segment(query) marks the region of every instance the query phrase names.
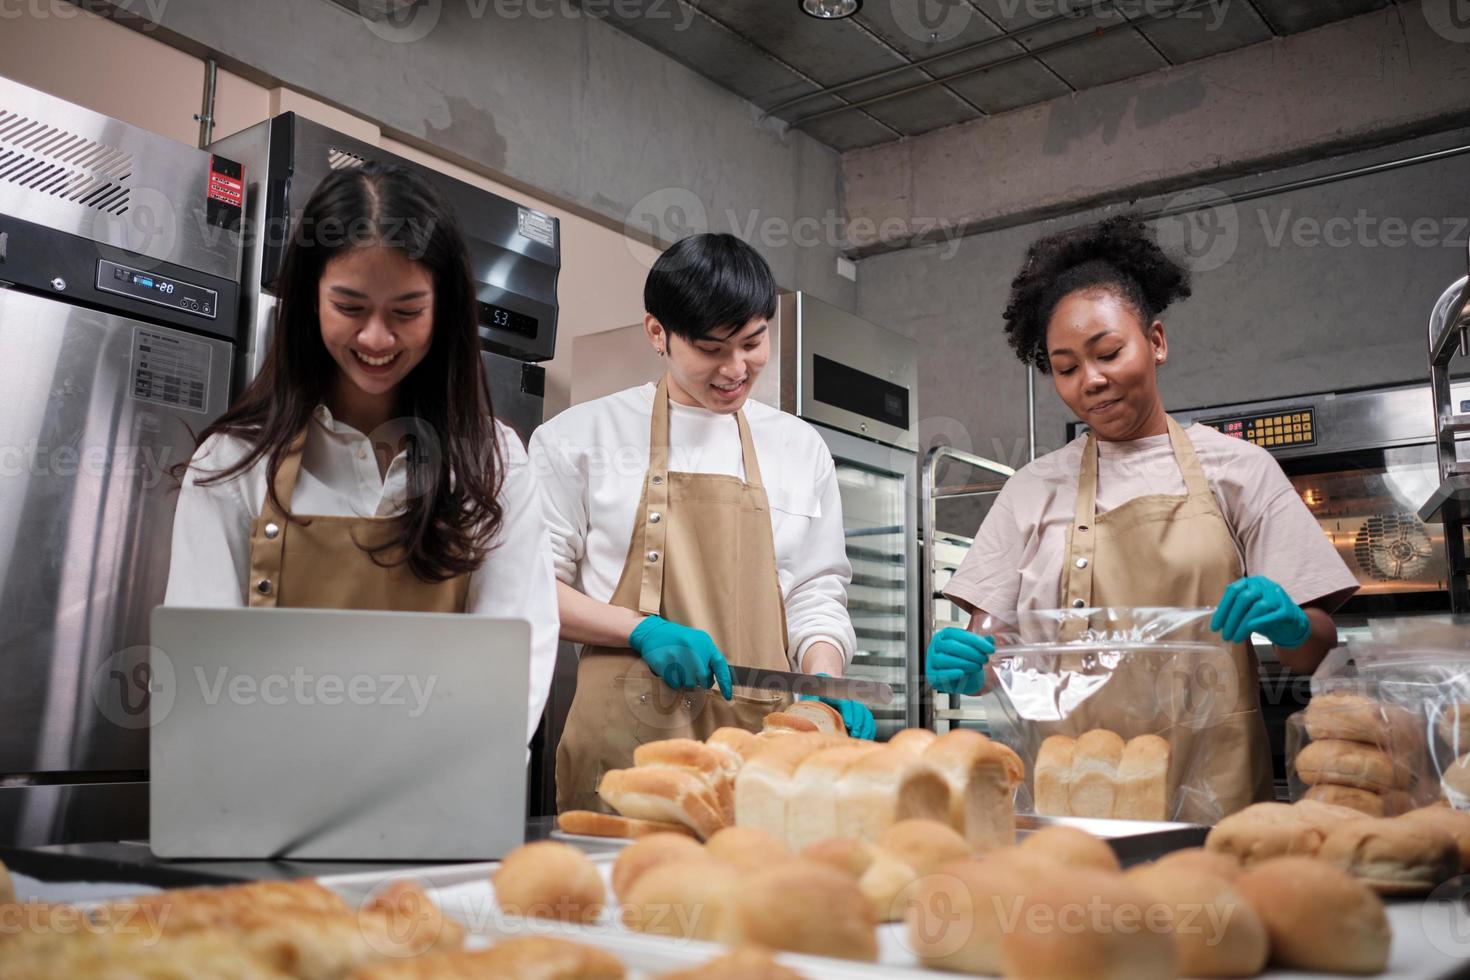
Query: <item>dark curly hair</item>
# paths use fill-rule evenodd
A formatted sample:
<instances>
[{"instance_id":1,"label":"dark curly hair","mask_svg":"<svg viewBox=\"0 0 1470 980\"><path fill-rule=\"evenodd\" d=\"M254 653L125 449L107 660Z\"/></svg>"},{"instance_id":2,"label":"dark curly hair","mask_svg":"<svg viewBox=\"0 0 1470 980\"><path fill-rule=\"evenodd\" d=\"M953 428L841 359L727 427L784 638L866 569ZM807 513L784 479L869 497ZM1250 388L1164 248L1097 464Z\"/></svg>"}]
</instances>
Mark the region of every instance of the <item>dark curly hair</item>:
<instances>
[{"instance_id":1,"label":"dark curly hair","mask_svg":"<svg viewBox=\"0 0 1470 980\"><path fill-rule=\"evenodd\" d=\"M1064 297L1078 290L1100 288L1112 291L1132 305L1147 326L1175 300L1189 297L1191 292L1188 269L1168 256L1136 217L1119 216L1039 239L1029 247L1023 267L1012 282L1009 302L1004 314L1008 341L1022 362L1050 374L1050 364L1046 349L1046 330L1052 312Z\"/></svg>"}]
</instances>

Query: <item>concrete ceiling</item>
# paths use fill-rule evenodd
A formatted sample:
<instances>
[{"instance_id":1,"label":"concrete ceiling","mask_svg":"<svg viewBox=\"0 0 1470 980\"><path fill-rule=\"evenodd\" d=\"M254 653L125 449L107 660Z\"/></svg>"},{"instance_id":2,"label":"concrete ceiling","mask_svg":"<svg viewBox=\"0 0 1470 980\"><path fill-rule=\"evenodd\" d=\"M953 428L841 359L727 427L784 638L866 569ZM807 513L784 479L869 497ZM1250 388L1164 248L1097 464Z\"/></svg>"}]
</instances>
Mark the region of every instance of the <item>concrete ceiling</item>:
<instances>
[{"instance_id":1,"label":"concrete ceiling","mask_svg":"<svg viewBox=\"0 0 1470 980\"><path fill-rule=\"evenodd\" d=\"M797 0L574 0L587 10L836 149L846 150L888 142L1306 30L1391 5L1394 0L864 0L860 13L841 21L820 21L802 14Z\"/></svg>"}]
</instances>

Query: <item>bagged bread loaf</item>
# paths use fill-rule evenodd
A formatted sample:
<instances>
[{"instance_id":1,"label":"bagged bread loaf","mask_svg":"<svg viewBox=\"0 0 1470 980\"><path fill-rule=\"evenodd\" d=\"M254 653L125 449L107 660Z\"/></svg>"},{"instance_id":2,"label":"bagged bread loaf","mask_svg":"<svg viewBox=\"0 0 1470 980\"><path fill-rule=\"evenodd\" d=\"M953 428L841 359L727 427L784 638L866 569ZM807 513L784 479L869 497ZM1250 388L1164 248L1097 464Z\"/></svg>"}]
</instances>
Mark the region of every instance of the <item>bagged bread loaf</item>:
<instances>
[{"instance_id":1,"label":"bagged bread loaf","mask_svg":"<svg viewBox=\"0 0 1470 980\"><path fill-rule=\"evenodd\" d=\"M1075 738L1053 734L1041 744L1034 769L1034 805L1037 813L1045 815L1161 821L1171 816L1168 784L1171 750L1167 740L1148 733L1125 741L1115 732L1105 729L1092 729Z\"/></svg>"}]
</instances>

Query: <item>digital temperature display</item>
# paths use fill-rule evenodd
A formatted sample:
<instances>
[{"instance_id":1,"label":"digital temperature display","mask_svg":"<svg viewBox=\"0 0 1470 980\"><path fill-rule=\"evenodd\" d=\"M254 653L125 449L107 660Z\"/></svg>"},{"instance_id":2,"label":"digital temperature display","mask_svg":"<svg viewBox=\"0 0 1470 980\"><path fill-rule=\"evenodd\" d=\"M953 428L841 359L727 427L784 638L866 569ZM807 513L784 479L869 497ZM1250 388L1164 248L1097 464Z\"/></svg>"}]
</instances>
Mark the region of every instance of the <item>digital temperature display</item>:
<instances>
[{"instance_id":1,"label":"digital temperature display","mask_svg":"<svg viewBox=\"0 0 1470 980\"><path fill-rule=\"evenodd\" d=\"M99 260L96 285L98 289L169 307L192 314L213 319L217 316L218 296L216 291L178 280L164 277L150 271L140 270L106 260Z\"/></svg>"},{"instance_id":2,"label":"digital temperature display","mask_svg":"<svg viewBox=\"0 0 1470 980\"><path fill-rule=\"evenodd\" d=\"M479 302L480 323L484 326L507 331L530 338L536 338L538 330L538 322L537 318L511 310L498 305Z\"/></svg>"}]
</instances>

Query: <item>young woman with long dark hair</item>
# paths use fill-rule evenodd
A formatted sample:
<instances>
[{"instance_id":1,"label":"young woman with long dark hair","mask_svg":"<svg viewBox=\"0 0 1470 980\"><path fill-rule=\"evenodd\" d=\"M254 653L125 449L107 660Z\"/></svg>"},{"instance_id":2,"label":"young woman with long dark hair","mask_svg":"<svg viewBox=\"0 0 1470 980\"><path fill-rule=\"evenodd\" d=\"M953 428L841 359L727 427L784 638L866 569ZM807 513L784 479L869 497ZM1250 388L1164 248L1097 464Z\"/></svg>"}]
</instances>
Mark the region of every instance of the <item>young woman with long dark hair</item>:
<instances>
[{"instance_id":1,"label":"young woman with long dark hair","mask_svg":"<svg viewBox=\"0 0 1470 980\"><path fill-rule=\"evenodd\" d=\"M175 521L167 604L466 612L526 618L533 626L529 731L536 728L554 667L558 617L549 546L524 448L512 430L495 420L479 352L476 308L468 250L449 207L428 183L404 168L371 164L332 174L315 190L287 250L273 339L261 372L229 410L205 430L184 479Z\"/></svg>"}]
</instances>

